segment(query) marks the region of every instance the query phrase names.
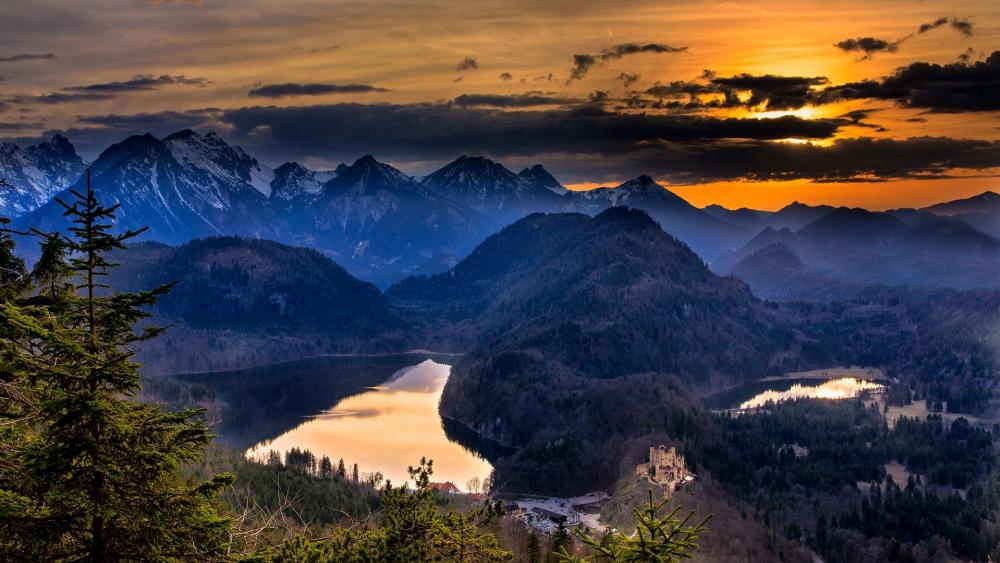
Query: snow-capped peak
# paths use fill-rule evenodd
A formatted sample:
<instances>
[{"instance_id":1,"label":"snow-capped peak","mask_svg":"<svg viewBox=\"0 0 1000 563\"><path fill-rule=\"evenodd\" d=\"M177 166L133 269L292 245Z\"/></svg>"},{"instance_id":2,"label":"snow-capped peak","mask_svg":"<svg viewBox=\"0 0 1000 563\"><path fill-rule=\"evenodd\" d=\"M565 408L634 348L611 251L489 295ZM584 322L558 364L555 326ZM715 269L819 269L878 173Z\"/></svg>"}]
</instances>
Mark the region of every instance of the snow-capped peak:
<instances>
[{"instance_id":1,"label":"snow-capped peak","mask_svg":"<svg viewBox=\"0 0 1000 563\"><path fill-rule=\"evenodd\" d=\"M524 180L545 188L559 195L565 194L568 190L540 164L536 164L532 166L524 169L517 175Z\"/></svg>"},{"instance_id":2,"label":"snow-capped peak","mask_svg":"<svg viewBox=\"0 0 1000 563\"><path fill-rule=\"evenodd\" d=\"M537 207L539 201L547 201L552 198L553 194L548 187L518 176L501 164L481 156L462 156L451 163L427 176L421 182L425 190L431 195L450 198L479 211L487 212L504 209L513 205L517 208Z\"/></svg>"},{"instance_id":3,"label":"snow-capped peak","mask_svg":"<svg viewBox=\"0 0 1000 563\"><path fill-rule=\"evenodd\" d=\"M0 216L15 217L31 211L48 201L51 197L76 181L84 169L85 163L68 140L60 134L56 134L50 140L22 149L18 145L11 143L0 144L0 178L4 179L8 185L0 189Z\"/></svg>"},{"instance_id":4,"label":"snow-capped peak","mask_svg":"<svg viewBox=\"0 0 1000 563\"><path fill-rule=\"evenodd\" d=\"M274 179L271 184L271 200L289 201L304 197L314 196L320 193L324 184L338 175L335 171L316 171L294 162L287 162L274 170Z\"/></svg>"},{"instance_id":5,"label":"snow-capped peak","mask_svg":"<svg viewBox=\"0 0 1000 563\"><path fill-rule=\"evenodd\" d=\"M271 183L274 178L274 172L267 165L262 165L254 158L246 154L240 147L228 145L223 139L213 132L203 135L188 129L169 135L163 140L178 163L210 172L214 176L231 178L235 181L243 181L265 196L269 196L271 192Z\"/></svg>"},{"instance_id":6,"label":"snow-capped peak","mask_svg":"<svg viewBox=\"0 0 1000 563\"><path fill-rule=\"evenodd\" d=\"M689 205L686 201L656 182L653 178L647 175L641 175L641 176L623 183L612 190L612 197L620 200L623 202L633 198L656 198L676 203L681 203Z\"/></svg>"}]
</instances>

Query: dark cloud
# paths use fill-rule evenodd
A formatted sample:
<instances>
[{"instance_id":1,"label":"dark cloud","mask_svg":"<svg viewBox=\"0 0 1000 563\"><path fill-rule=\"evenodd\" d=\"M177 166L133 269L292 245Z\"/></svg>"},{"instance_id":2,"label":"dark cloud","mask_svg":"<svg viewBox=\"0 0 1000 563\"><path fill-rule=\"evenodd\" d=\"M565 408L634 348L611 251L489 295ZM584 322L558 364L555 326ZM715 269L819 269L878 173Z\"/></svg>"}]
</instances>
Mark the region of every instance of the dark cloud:
<instances>
[{"instance_id":1,"label":"dark cloud","mask_svg":"<svg viewBox=\"0 0 1000 563\"><path fill-rule=\"evenodd\" d=\"M860 37L841 41L835 44L836 47L846 52L859 52L864 53L863 59L869 58L874 54L880 52L893 52L897 51L901 41L889 41L882 39L871 37Z\"/></svg>"},{"instance_id":2,"label":"dark cloud","mask_svg":"<svg viewBox=\"0 0 1000 563\"><path fill-rule=\"evenodd\" d=\"M670 100L656 105L667 109L682 110L696 110L739 107L764 110L787 110L798 109L812 102L816 94L815 87L829 83L825 77L809 77L741 74L730 77L718 77L713 72L693 81L677 81L665 84L659 83L645 90L645 94Z\"/></svg>"},{"instance_id":3,"label":"dark cloud","mask_svg":"<svg viewBox=\"0 0 1000 563\"><path fill-rule=\"evenodd\" d=\"M478 70L478 64L476 59L466 56L458 64L456 70L458 72L473 70Z\"/></svg>"},{"instance_id":4,"label":"dark cloud","mask_svg":"<svg viewBox=\"0 0 1000 563\"><path fill-rule=\"evenodd\" d=\"M875 124L864 122L870 115L879 110L871 109L859 109L850 111L838 117L845 120L854 126L875 129L879 131L885 131L884 128Z\"/></svg>"},{"instance_id":5,"label":"dark cloud","mask_svg":"<svg viewBox=\"0 0 1000 563\"><path fill-rule=\"evenodd\" d=\"M34 60L54 60L58 58L54 53L21 53L19 54L9 55L0 57L0 63L7 63Z\"/></svg>"},{"instance_id":6,"label":"dark cloud","mask_svg":"<svg viewBox=\"0 0 1000 563\"><path fill-rule=\"evenodd\" d=\"M261 106L227 110L215 109L123 115L103 115L78 118L80 125L95 128L113 131L114 135L150 132L166 134L180 129L213 127L227 132L227 137L260 151L262 156L275 161L301 158L312 155L328 155L347 158L366 152L400 160L424 160L467 152L528 156L549 152L614 155L632 152L659 143L693 143L727 139L773 140L789 137L820 139L831 137L841 125L840 121L802 119L790 116L774 119L748 119L682 115L622 114L589 105L536 111L485 109L443 104L369 104L345 103L294 107ZM270 131L265 137L256 133L260 131Z\"/></svg>"},{"instance_id":7,"label":"dark cloud","mask_svg":"<svg viewBox=\"0 0 1000 563\"><path fill-rule=\"evenodd\" d=\"M966 60L944 65L922 62L916 62L899 68L891 75L881 78L820 88L828 82L824 77L755 76L746 74L725 78L712 78L705 81L678 81L665 84L658 83L646 90L646 94L669 100L660 106L677 110L697 110L732 107L773 110L788 110L846 100L861 99L891 100L904 107L920 108L943 112L986 111L1000 110L1000 66L1000 51L996 51L982 61L970 62Z\"/></svg>"},{"instance_id":8,"label":"dark cloud","mask_svg":"<svg viewBox=\"0 0 1000 563\"><path fill-rule=\"evenodd\" d=\"M721 93L720 89L714 86L699 82L675 81L666 84L658 83L646 90L645 93L662 98L675 98L688 96L692 97L701 95Z\"/></svg>"},{"instance_id":9,"label":"dark cloud","mask_svg":"<svg viewBox=\"0 0 1000 563\"><path fill-rule=\"evenodd\" d=\"M864 54L857 61L869 60L876 54L882 52L895 52L902 44L910 39L915 33L911 33L894 41L871 37L861 37L843 40L834 46L846 52L859 52ZM968 37L973 36L973 24L966 19L950 17L941 17L934 21L921 24L916 30L915 34L923 34L946 25Z\"/></svg>"},{"instance_id":10,"label":"dark cloud","mask_svg":"<svg viewBox=\"0 0 1000 563\"><path fill-rule=\"evenodd\" d=\"M622 82L624 87L627 88L638 81L641 78L640 74L623 72L619 74L618 79Z\"/></svg>"},{"instance_id":11,"label":"dark cloud","mask_svg":"<svg viewBox=\"0 0 1000 563\"><path fill-rule=\"evenodd\" d=\"M349 93L388 92L388 89L365 84L339 84L317 83L300 84L295 83L260 85L248 91L247 96L252 97L258 97L277 98L291 96L308 96L332 94Z\"/></svg>"},{"instance_id":12,"label":"dark cloud","mask_svg":"<svg viewBox=\"0 0 1000 563\"><path fill-rule=\"evenodd\" d=\"M921 137L897 140L863 138L837 139L829 146L806 144L749 142L745 143L720 142L692 149L690 155L693 169L720 178L740 178L754 180L810 179L816 181L873 181L904 178L924 178L949 176L956 169L981 170L1000 167L1000 143L994 141L962 140L940 137ZM714 162L716 169L707 170Z\"/></svg>"},{"instance_id":13,"label":"dark cloud","mask_svg":"<svg viewBox=\"0 0 1000 563\"><path fill-rule=\"evenodd\" d=\"M582 79L595 64L606 62L610 60L620 59L626 56L644 53L679 53L687 51L687 47L676 47L664 44L654 43L643 44L633 43L625 43L606 48L596 55L586 54L573 54L573 65L568 82Z\"/></svg>"},{"instance_id":14,"label":"dark cloud","mask_svg":"<svg viewBox=\"0 0 1000 563\"><path fill-rule=\"evenodd\" d=\"M589 100L593 103L603 103L609 100L609 96L608 92L599 90L596 90L589 95Z\"/></svg>"},{"instance_id":15,"label":"dark cloud","mask_svg":"<svg viewBox=\"0 0 1000 563\"><path fill-rule=\"evenodd\" d=\"M84 125L94 125L121 131L125 133L166 132L171 132L181 129L195 128L208 125L212 122L213 117L219 116L219 110L213 109L201 109L183 112L173 111L125 115L113 114L81 117L77 118L77 122Z\"/></svg>"},{"instance_id":16,"label":"dark cloud","mask_svg":"<svg viewBox=\"0 0 1000 563\"><path fill-rule=\"evenodd\" d=\"M646 44L627 43L613 46L602 50L599 56L601 60L619 59L625 56L630 55L644 53L678 53L687 51L687 47L674 47L669 45L652 43Z\"/></svg>"},{"instance_id":17,"label":"dark cloud","mask_svg":"<svg viewBox=\"0 0 1000 563\"><path fill-rule=\"evenodd\" d=\"M237 138L249 138L250 132L266 126L271 133L266 142L271 149L278 148L288 152L278 158L317 154L354 155L366 152L387 155L392 158L429 158L432 152L442 157L463 152L479 152L499 155L528 155L549 152L612 154L632 151L651 144L666 142L691 142L718 139L777 139L792 137L821 139L831 137L840 126L841 121L807 120L789 116L776 119L747 119L676 115L626 114L607 111L593 106L537 111L506 111L467 108L434 104L334 104L291 108L257 107L223 111L217 119Z\"/></svg>"},{"instance_id":18,"label":"dark cloud","mask_svg":"<svg viewBox=\"0 0 1000 563\"><path fill-rule=\"evenodd\" d=\"M503 95L497 94L464 94L455 98L452 103L460 107L475 107L479 106L496 107L527 107L553 105L563 105L580 101L570 98L560 97L538 92L529 92L524 94Z\"/></svg>"},{"instance_id":19,"label":"dark cloud","mask_svg":"<svg viewBox=\"0 0 1000 563\"><path fill-rule=\"evenodd\" d=\"M977 52L973 48L969 47L962 53L957 57L958 61L965 64L971 63L975 59L984 55L980 52L977 56Z\"/></svg>"},{"instance_id":20,"label":"dark cloud","mask_svg":"<svg viewBox=\"0 0 1000 563\"><path fill-rule=\"evenodd\" d=\"M1000 166L1000 142L927 138L896 140L862 138L835 141L831 146L767 142L790 137L829 138L840 126L842 121L806 120L789 116L776 119L724 119L700 116L622 114L585 106L571 110L531 111L490 111L448 108L433 105L369 106L345 104L336 106L289 108L249 108L225 112L219 117L237 140L263 143L258 147L280 147L300 154L324 154L346 159L368 151L399 162L445 160L463 152L487 153L502 157L536 158L559 163L568 174L592 178L602 174L631 175L639 171L654 172L677 181L694 182L731 179L768 180L803 178L823 181L910 178L947 174L954 168L982 169ZM250 132L266 125L270 133L267 139L253 140Z\"/></svg>"},{"instance_id":21,"label":"dark cloud","mask_svg":"<svg viewBox=\"0 0 1000 563\"><path fill-rule=\"evenodd\" d=\"M154 90L166 85L195 85L203 87L209 83L208 79L195 77L191 78L181 75L137 75L128 80L67 87L63 91L74 92L125 92L139 90Z\"/></svg>"},{"instance_id":22,"label":"dark cloud","mask_svg":"<svg viewBox=\"0 0 1000 563\"><path fill-rule=\"evenodd\" d=\"M56 92L54 93L32 96L18 95L7 98L10 102L21 105L29 105L36 104L51 105L85 101L98 101L110 99L114 97L112 93L94 92Z\"/></svg>"},{"instance_id":23,"label":"dark cloud","mask_svg":"<svg viewBox=\"0 0 1000 563\"><path fill-rule=\"evenodd\" d=\"M499 76L501 80L505 81L509 81L513 79L513 75L509 72L504 72L499 75Z\"/></svg>"},{"instance_id":24,"label":"dark cloud","mask_svg":"<svg viewBox=\"0 0 1000 563\"><path fill-rule=\"evenodd\" d=\"M44 126L44 123L40 121L0 121L0 131L20 131L37 130Z\"/></svg>"},{"instance_id":25,"label":"dark cloud","mask_svg":"<svg viewBox=\"0 0 1000 563\"><path fill-rule=\"evenodd\" d=\"M1000 98L997 94L1000 89L1000 51L994 51L986 60L972 63L958 62L944 65L922 62L917 62L898 69L891 75L878 80L869 80L830 87L818 94L815 101L820 104L847 99L875 99L892 100L904 107L922 108L942 112L993 111L1000 110Z\"/></svg>"},{"instance_id":26,"label":"dark cloud","mask_svg":"<svg viewBox=\"0 0 1000 563\"><path fill-rule=\"evenodd\" d=\"M85 145L84 152L99 150L129 134L150 131L159 136L184 128L222 130L229 141L242 145L253 154L273 163L312 157L347 161L367 152L401 164L442 162L464 153L490 154L500 158L544 161L547 167L571 181L626 177L644 172L687 183L739 179L752 180L809 179L817 181L867 181L948 176L958 169L984 170L1000 167L1000 142L943 138L879 139L867 138L837 139L830 146L775 142L784 138L830 139L842 126L864 119L868 114L852 112L835 120L806 120L791 116L772 119L721 118L698 115L619 113L591 105L537 111L485 109L438 104L334 104L297 107L249 107L231 110L211 109L153 114L92 116L80 119L81 128L64 132L76 145Z\"/></svg>"},{"instance_id":27,"label":"dark cloud","mask_svg":"<svg viewBox=\"0 0 1000 563\"><path fill-rule=\"evenodd\" d=\"M98 101L107 100L124 93L156 90L162 86L175 85L195 85L203 87L210 82L204 78L191 78L181 75L137 75L129 80L65 87L62 91L39 95L19 95L11 96L7 100L13 103L23 105L53 105L77 102Z\"/></svg>"},{"instance_id":28,"label":"dark cloud","mask_svg":"<svg viewBox=\"0 0 1000 563\"><path fill-rule=\"evenodd\" d=\"M824 77L807 77L742 74L727 78L715 78L710 80L710 84L719 87L724 94L729 98L736 92L750 92L751 97L741 103L747 107L755 107L762 106L767 110L785 110L798 109L805 106L809 101L813 87L826 84L828 80Z\"/></svg>"},{"instance_id":29,"label":"dark cloud","mask_svg":"<svg viewBox=\"0 0 1000 563\"><path fill-rule=\"evenodd\" d=\"M570 76L567 82L574 80L580 80L586 75L590 68L594 66L597 62L597 58L592 55L586 54L574 54L573 57L574 65L570 72Z\"/></svg>"},{"instance_id":30,"label":"dark cloud","mask_svg":"<svg viewBox=\"0 0 1000 563\"><path fill-rule=\"evenodd\" d=\"M934 21L921 24L917 30L917 34L923 34L946 25L948 25L955 30L966 36L972 36L974 27L972 23L963 18L947 17L941 17Z\"/></svg>"}]
</instances>

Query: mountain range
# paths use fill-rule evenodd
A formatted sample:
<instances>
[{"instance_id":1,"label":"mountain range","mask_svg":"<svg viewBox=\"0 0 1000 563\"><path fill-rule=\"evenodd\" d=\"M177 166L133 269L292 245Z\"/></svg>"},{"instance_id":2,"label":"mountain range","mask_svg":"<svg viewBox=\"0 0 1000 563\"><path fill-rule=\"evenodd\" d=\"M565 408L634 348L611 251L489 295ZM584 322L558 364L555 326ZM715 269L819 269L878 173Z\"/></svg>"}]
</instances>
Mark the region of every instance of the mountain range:
<instances>
[{"instance_id":1,"label":"mountain range","mask_svg":"<svg viewBox=\"0 0 1000 563\"><path fill-rule=\"evenodd\" d=\"M944 287L962 289L995 287L1000 271L1000 241L955 218L910 210L901 210L883 213L854 208L836 208L799 229L766 227L739 249L726 253L711 264L714 271L725 274L734 273L748 281L759 296L775 299L812 299L823 293L842 298L865 285L898 286L903 285L922 288Z\"/></svg>"},{"instance_id":2,"label":"mountain range","mask_svg":"<svg viewBox=\"0 0 1000 563\"><path fill-rule=\"evenodd\" d=\"M577 212L593 216L611 207L626 206L644 210L666 231L685 243L718 273L744 275L757 268L750 258L764 247L782 241L811 279L828 289L841 283L934 286L959 288L993 287L998 269L997 236L1000 232L1000 198L993 193L921 209L904 209L881 213L793 203L775 213L747 208L732 210L716 205L699 209L645 175L616 186L570 192L539 164L516 173L482 156L463 156L425 177L412 177L370 156L320 172L291 161L273 169L214 134L184 130L160 139L147 135L132 136L108 148L90 165L95 190L104 201L120 203L120 228L150 227L143 238L175 245L206 236L238 236L272 240L317 249L358 277L384 288L410 275L431 275L447 270L490 235L532 212ZM0 214L15 217L15 228L66 229L62 207L51 198L82 187L83 162L66 139L57 135L51 141L23 149L6 143L0 151L0 175L11 184L0 193ZM752 288L767 297L792 298L836 293L795 290L803 278L795 274L791 280L772 275L770 281L785 288L775 293L754 282ZM29 258L34 247L24 243Z\"/></svg>"},{"instance_id":3,"label":"mountain range","mask_svg":"<svg viewBox=\"0 0 1000 563\"><path fill-rule=\"evenodd\" d=\"M0 217L15 217L31 211L49 201L56 193L77 180L84 170L84 161L76 152L72 144L64 136L56 135L49 140L23 149L12 143L0 143L0 177L7 182L7 186L0 187Z\"/></svg>"},{"instance_id":4,"label":"mountain range","mask_svg":"<svg viewBox=\"0 0 1000 563\"><path fill-rule=\"evenodd\" d=\"M314 171L291 161L272 170L212 132L205 135L186 130L158 139L150 135L133 136L108 148L91 165L95 190L109 201L121 203L120 223L123 228L150 227L145 238L176 245L203 236L232 235L271 239L313 247L338 261L354 274L384 286L409 274L441 270L434 263L452 263L490 234L532 212L575 211L594 214L613 206L626 205L645 209L668 230L692 246L705 260L748 239L753 233L745 227L733 225L689 204L645 175L616 186L578 193L567 190L539 164L515 173L498 163L480 156L463 156L425 177L413 178L369 155L330 171ZM81 188L82 182L65 175L48 181L48 193L33 204L11 210L20 225L48 229L65 228L61 206L48 198L70 187ZM13 184L21 184L19 174L5 172Z\"/></svg>"},{"instance_id":5,"label":"mountain range","mask_svg":"<svg viewBox=\"0 0 1000 563\"><path fill-rule=\"evenodd\" d=\"M444 273L406 278L383 292L360 280L317 251L269 241L232 237L210 237L175 246L146 242L118 252L111 258L122 265L106 280L114 288L128 290L177 282L152 310L154 322L171 326L161 337L143 345L138 357L148 374L232 369L322 354L352 352L375 353L422 349L463 352L446 385L439 408L449 423L508 447L493 464L502 489L570 494L610 484L623 470L618 461L636 459L650 443L665 439L694 443L705 438L706 414L696 396L765 375L839 364L879 365L922 386L930 385L955 408L976 409L991 395L982 392L983 382L1000 362L995 312L1000 304L1000 291L904 290L841 282L808 271L785 240L764 246L749 258L769 266L761 275L796 280L824 300L851 298L837 303L777 303L759 299L741 279L714 274L687 245L663 231L646 212L615 206L592 216L579 213L531 214L498 231ZM822 227L772 231L795 241L813 236ZM869 218L875 225L899 220L888 215Z\"/></svg>"},{"instance_id":6,"label":"mountain range","mask_svg":"<svg viewBox=\"0 0 1000 563\"><path fill-rule=\"evenodd\" d=\"M410 278L391 287L386 294L394 303L422 317L444 317L476 338L452 373L442 399L441 413L476 430L480 435L520 449L517 454L498 463L496 476L510 490L545 490L568 493L572 482L606 483L614 475L625 446L620 437L641 433L642 420L666 420L674 435L684 435L685 419L696 416L688 391L735 382L752 374L780 373L800 362L796 334L735 278L715 276L688 246L666 233L643 211L614 206L592 217L578 213L532 214L490 237L449 272L429 277ZM536 463L556 450L559 463Z\"/></svg>"},{"instance_id":7,"label":"mountain range","mask_svg":"<svg viewBox=\"0 0 1000 563\"><path fill-rule=\"evenodd\" d=\"M951 201L927 207L921 210L935 214L947 216L962 220L980 231L995 237L1000 237L1000 195L992 191L988 191L981 194L968 198Z\"/></svg>"},{"instance_id":8,"label":"mountain range","mask_svg":"<svg viewBox=\"0 0 1000 563\"><path fill-rule=\"evenodd\" d=\"M614 207L593 216L575 213L531 214L488 238L447 273L404 279L385 292L392 303L415 317L439 320L467 338L455 348L466 352L452 370L439 407L443 416L514 450L493 462L495 482L505 491L541 491L561 495L577 494L585 487L606 486L622 474L633 475L634 465L619 465L620 460L638 459L660 435L683 445L710 440L696 396L752 379L830 365L875 365L904 380L935 388L961 413L983 407L1000 358L995 318L1000 291L890 288L825 278L806 269L784 240L756 251L771 263L798 274L823 299L850 297L834 303L776 303L759 299L741 279L714 274L688 246L665 232L642 210ZM816 246L837 234L831 245L907 245L924 233L889 214L837 209L793 233L788 227L768 232ZM983 243L982 253L991 251L991 239L966 227L953 232L955 245ZM951 232L953 224L931 220L931 232ZM843 223L866 225L864 229L844 232ZM883 247L872 251L892 255Z\"/></svg>"}]
</instances>

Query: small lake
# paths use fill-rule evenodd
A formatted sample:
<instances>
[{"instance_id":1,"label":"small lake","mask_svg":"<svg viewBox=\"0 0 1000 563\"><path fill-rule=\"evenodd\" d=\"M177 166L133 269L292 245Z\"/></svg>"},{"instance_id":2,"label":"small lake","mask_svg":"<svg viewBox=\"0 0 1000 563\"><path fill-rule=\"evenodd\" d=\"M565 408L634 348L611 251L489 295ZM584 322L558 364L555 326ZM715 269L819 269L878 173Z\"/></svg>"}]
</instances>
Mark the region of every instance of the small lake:
<instances>
[{"instance_id":1,"label":"small lake","mask_svg":"<svg viewBox=\"0 0 1000 563\"><path fill-rule=\"evenodd\" d=\"M438 411L440 398L451 371L450 358L428 357L412 353L380 357L324 357L214 374L194 374L180 377L214 386L224 402L223 422L217 428L223 443L244 449L250 459L265 460L271 450L283 453L293 448L308 449L318 458L327 455L336 463L342 457L349 469L356 462L362 474L380 473L397 485L408 479L407 468L418 464L422 456L434 460L432 482L453 482L462 491L471 479L488 477L492 469L490 462L462 445L470 442L466 436L456 436L451 422L448 430Z\"/></svg>"},{"instance_id":2,"label":"small lake","mask_svg":"<svg viewBox=\"0 0 1000 563\"><path fill-rule=\"evenodd\" d=\"M706 407L716 410L750 410L760 408L770 402L775 403L806 398L831 400L853 398L868 392L883 390L884 386L874 381L851 377L841 377L827 380L815 379L795 379L758 381L745 384L705 397L702 402Z\"/></svg>"}]
</instances>

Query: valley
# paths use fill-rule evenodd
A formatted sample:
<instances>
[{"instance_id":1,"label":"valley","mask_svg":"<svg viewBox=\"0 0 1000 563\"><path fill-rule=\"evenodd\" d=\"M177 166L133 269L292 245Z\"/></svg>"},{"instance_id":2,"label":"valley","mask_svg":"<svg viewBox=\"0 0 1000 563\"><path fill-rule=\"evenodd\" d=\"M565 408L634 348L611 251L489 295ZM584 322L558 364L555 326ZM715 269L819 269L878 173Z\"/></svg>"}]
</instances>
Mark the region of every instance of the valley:
<instances>
[{"instance_id":1,"label":"valley","mask_svg":"<svg viewBox=\"0 0 1000 563\"><path fill-rule=\"evenodd\" d=\"M539 165L515 174L488 158L462 157L433 174L415 179L369 156L325 173L290 164L271 171L220 138L188 131L162 138L132 138L105 151L95 165L95 189L121 204L124 230L157 216L139 242L114 250L107 285L121 292L168 286L141 322L169 326L162 335L134 347L144 375L140 400L172 409L203 408L217 438L222 467L241 467L256 479L276 471L310 490L331 480L359 511L385 483L416 485L406 468L427 457L435 469L427 484L439 501L466 508L481 497L508 501L507 527L556 539L561 525L629 529L644 490L718 516L740 535L737 544L710 544L708 553L733 558L781 553L796 559L887 549L886 539L904 533L889 521L915 511L935 511L949 523L950 550L979 559L993 534L989 518L972 518L991 503L1000 333L994 317L1000 301L993 275L1000 269L1000 242L952 215L924 210L871 211L793 204L778 212L694 208L645 175L614 188L568 192ZM18 248L36 243L23 226L59 230L67 225L50 201L12 223ZM659 444L672 449L691 481L635 473ZM123 199L112 190L133 184L149 187L149 161L169 161L154 184L184 195L184 214L163 193L150 200L133 188ZM907 527L910 549L929 549L932 524ZM315 506L331 523L341 517ZM272 498L265 489L240 492ZM41 254L25 250L29 265Z\"/></svg>"},{"instance_id":2,"label":"valley","mask_svg":"<svg viewBox=\"0 0 1000 563\"><path fill-rule=\"evenodd\" d=\"M14 0L1 2L0 85L0 562L71 563L992 563L1000 560L1000 7L984 0L900 0L819 2L678 0L417 2L338 0Z\"/></svg>"}]
</instances>

